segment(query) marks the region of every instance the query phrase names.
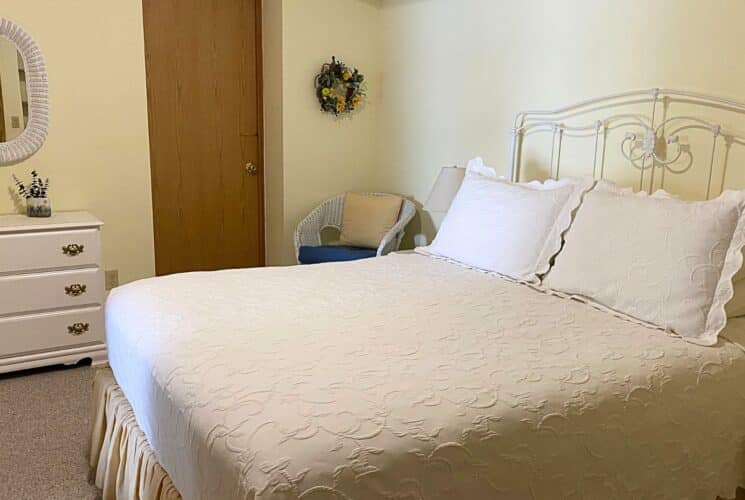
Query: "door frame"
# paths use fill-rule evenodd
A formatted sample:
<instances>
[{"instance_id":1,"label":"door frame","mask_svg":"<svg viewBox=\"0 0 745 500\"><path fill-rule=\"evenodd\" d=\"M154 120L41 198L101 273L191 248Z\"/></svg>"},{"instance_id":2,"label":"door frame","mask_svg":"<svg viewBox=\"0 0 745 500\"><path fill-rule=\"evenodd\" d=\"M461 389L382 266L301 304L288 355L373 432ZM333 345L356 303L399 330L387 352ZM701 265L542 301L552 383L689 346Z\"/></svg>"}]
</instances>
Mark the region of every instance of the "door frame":
<instances>
[{"instance_id":1,"label":"door frame","mask_svg":"<svg viewBox=\"0 0 745 500\"><path fill-rule=\"evenodd\" d=\"M257 153L258 235L258 243L259 267L266 266L266 211L265 200L266 196L265 175L264 113L263 48L263 31L262 6L263 0L255 0L255 33L257 89L257 101L256 105L257 115L257 139L258 149ZM153 179L152 157L150 151L152 151L150 130L149 98L150 100L149 80L146 73L145 77L148 113L148 133L149 153L148 157L151 181L152 187ZM157 268L157 260L155 256L156 247L155 240L157 236L154 220L152 224L153 238L153 255L156 276L160 275ZM142 16L143 28L143 55L147 57L144 37L144 11ZM151 198L151 209L155 212L154 199L151 186L150 192ZM142 0L141 7L143 12L145 8L144 3L151 0Z\"/></svg>"},{"instance_id":2,"label":"door frame","mask_svg":"<svg viewBox=\"0 0 745 500\"><path fill-rule=\"evenodd\" d=\"M266 267L266 243L265 196L266 198L265 179L264 144L264 125L263 54L263 27L262 16L263 0L256 0L255 5L255 15L256 19L255 24L256 69L257 75L257 122L258 160L258 197L259 219L259 267Z\"/></svg>"}]
</instances>

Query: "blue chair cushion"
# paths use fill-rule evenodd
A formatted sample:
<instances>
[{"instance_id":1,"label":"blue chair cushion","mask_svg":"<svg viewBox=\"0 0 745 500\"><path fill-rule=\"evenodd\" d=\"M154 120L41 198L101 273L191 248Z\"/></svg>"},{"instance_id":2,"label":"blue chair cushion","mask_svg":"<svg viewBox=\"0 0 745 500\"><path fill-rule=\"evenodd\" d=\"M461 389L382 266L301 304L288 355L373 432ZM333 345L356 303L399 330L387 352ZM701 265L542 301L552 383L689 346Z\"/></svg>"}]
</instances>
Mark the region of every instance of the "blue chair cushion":
<instances>
[{"instance_id":1,"label":"blue chair cushion","mask_svg":"<svg viewBox=\"0 0 745 500\"><path fill-rule=\"evenodd\" d=\"M311 264L327 262L345 261L349 261L373 257L376 256L377 250L373 249L336 245L326 245L322 246L301 246L299 249L299 261L303 264Z\"/></svg>"}]
</instances>

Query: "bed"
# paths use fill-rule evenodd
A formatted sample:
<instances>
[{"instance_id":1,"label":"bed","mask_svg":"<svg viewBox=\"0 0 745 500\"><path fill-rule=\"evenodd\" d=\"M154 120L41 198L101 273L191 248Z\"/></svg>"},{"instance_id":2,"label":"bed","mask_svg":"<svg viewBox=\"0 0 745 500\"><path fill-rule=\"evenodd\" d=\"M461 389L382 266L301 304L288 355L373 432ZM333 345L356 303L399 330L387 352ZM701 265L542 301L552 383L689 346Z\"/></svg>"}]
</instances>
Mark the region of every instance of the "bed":
<instances>
[{"instance_id":1,"label":"bed","mask_svg":"<svg viewBox=\"0 0 745 500\"><path fill-rule=\"evenodd\" d=\"M114 379L99 392L92 462L111 497L211 499L260 499L647 498L734 498L736 487L745 483L745 319L731 319L715 347L703 347L581 302L416 252L347 263L182 274L139 281L114 290L107 303L106 318L109 359ZM562 123L575 111L568 108L550 115L520 115L513 152L513 176L521 170L522 134L533 116L538 124ZM584 130L551 126L550 174L558 177L563 131L587 137ZM653 94L629 94L632 104L665 102L658 90ZM604 147L594 121L594 152ZM605 168L601 155L595 155L594 172ZM644 145L634 137L624 155ZM157 472L158 486L143 487L151 478ZM121 434L142 432L126 443Z\"/></svg>"}]
</instances>

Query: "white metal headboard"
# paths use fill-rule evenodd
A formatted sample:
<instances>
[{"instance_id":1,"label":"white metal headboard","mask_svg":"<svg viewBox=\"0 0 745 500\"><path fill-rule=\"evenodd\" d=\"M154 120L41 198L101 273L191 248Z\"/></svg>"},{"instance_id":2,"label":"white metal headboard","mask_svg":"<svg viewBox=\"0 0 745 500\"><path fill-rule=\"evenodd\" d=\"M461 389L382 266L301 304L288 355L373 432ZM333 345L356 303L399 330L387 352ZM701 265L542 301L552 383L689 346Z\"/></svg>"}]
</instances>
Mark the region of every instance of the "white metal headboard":
<instances>
[{"instance_id":1,"label":"white metal headboard","mask_svg":"<svg viewBox=\"0 0 745 500\"><path fill-rule=\"evenodd\" d=\"M736 169L737 175L727 166L734 161L733 146L745 146L745 131L745 104L734 100L691 92L655 88L616 94L588 100L552 111L525 111L517 114L512 132L511 176L514 181L522 180L531 161L530 146L534 136L548 136L550 155L534 162L541 176L559 178L569 161L573 174L591 175L598 179L611 178L611 170L617 173L623 168L625 181L620 182L651 192L662 187L674 177L692 176L685 191L706 199L713 197L734 182L745 188L745 168ZM571 155L566 152L571 141L585 141L584 149ZM740 148L742 157L745 163L745 148Z\"/></svg>"}]
</instances>

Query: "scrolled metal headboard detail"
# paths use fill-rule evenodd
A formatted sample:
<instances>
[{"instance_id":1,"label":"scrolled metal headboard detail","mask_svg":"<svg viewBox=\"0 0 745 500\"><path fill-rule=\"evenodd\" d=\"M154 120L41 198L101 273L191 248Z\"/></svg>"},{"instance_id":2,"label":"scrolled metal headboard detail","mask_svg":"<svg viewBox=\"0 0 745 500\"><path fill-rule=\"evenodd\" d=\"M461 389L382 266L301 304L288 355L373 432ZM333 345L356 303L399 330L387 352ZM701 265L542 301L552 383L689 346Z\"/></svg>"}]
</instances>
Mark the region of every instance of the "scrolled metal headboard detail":
<instances>
[{"instance_id":1,"label":"scrolled metal headboard detail","mask_svg":"<svg viewBox=\"0 0 745 500\"><path fill-rule=\"evenodd\" d=\"M738 132L730 123L735 122L745 130L745 104L734 100L685 91L655 88L616 94L592 99L551 111L528 111L517 113L512 131L511 176L514 181L522 180L526 156L526 139L531 135L549 134L551 141L547 176L557 178L561 175L563 149L569 139L582 139L591 141L591 157L573 160L587 170L583 173L603 180L607 174L607 158L612 151L616 151L616 158L624 162L638 173L638 183L635 188L650 192L665 187L666 174L679 176L700 169L706 169L705 174L700 173L696 188L700 188L707 200L725 189L730 148L735 145L745 146L745 133ZM677 107L693 107L697 112L676 114ZM704 133L693 140L685 134ZM613 133L622 134L615 144L612 139Z\"/></svg>"}]
</instances>

